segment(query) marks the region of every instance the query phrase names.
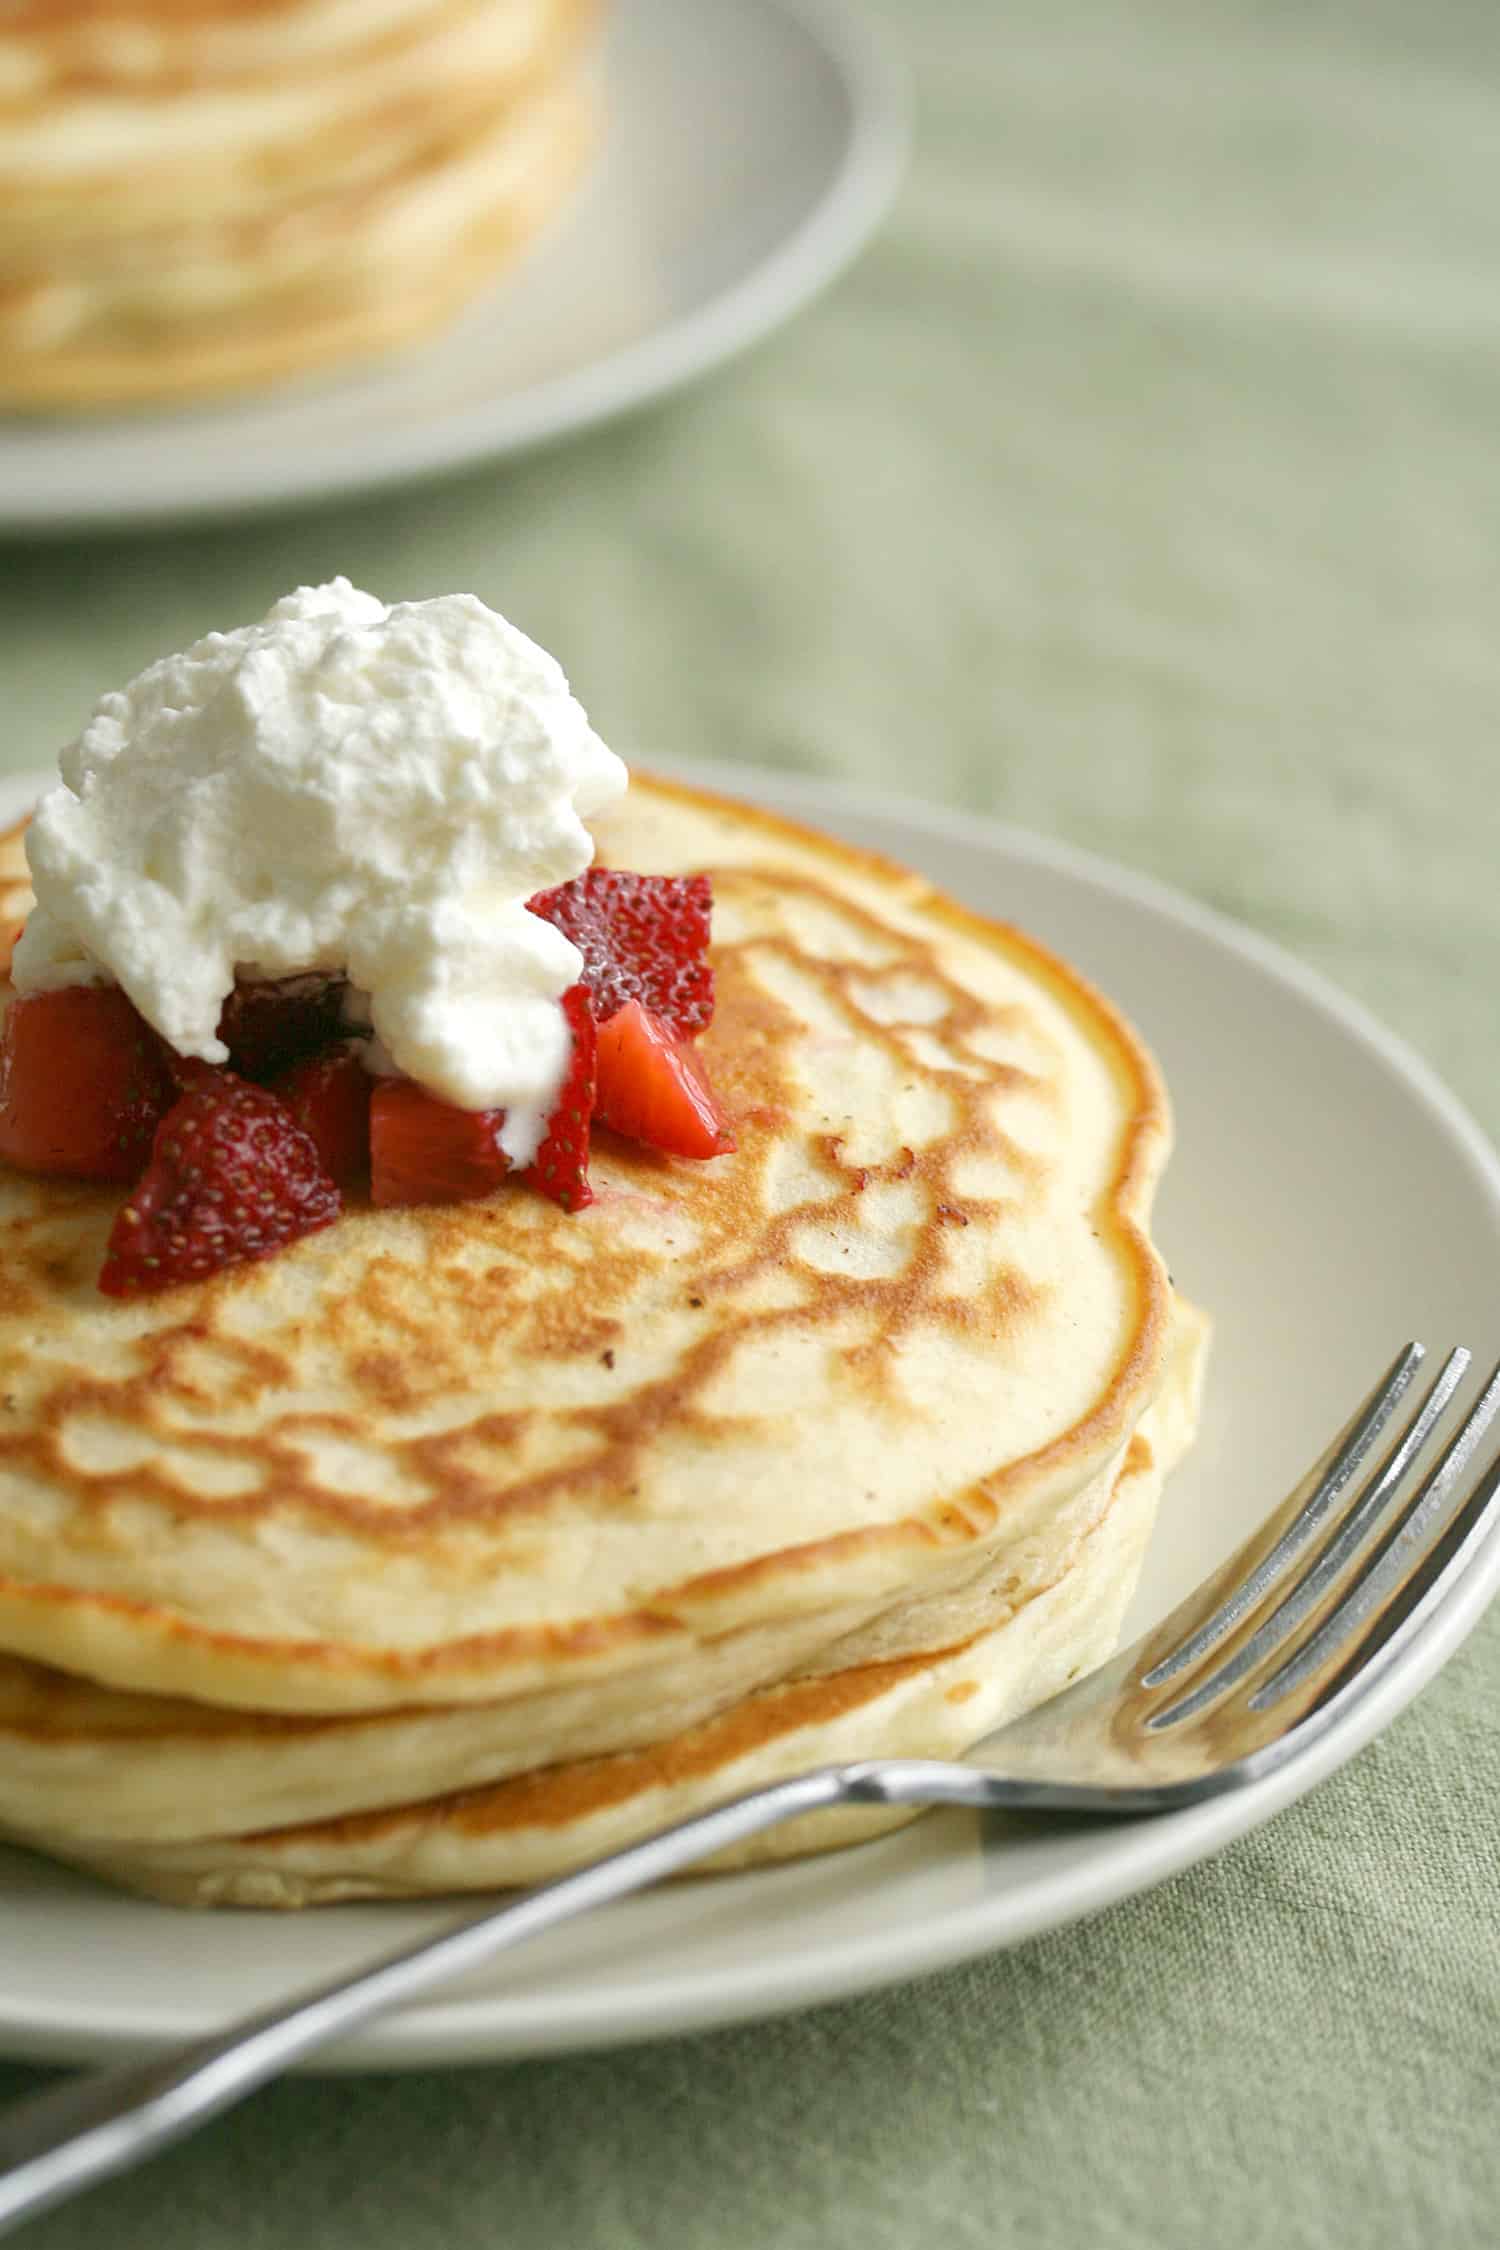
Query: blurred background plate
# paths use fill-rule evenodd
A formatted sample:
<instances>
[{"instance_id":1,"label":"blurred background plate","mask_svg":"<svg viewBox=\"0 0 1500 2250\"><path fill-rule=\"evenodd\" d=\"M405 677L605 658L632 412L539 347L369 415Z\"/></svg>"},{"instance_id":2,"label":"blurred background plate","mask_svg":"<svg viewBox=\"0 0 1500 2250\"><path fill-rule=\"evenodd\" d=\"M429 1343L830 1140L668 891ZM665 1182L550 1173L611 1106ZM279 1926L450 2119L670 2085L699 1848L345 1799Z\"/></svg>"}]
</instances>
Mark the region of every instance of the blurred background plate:
<instances>
[{"instance_id":1,"label":"blurred background plate","mask_svg":"<svg viewBox=\"0 0 1500 2250\"><path fill-rule=\"evenodd\" d=\"M385 485L529 447L642 403L706 372L784 320L837 273L879 222L898 177L906 137L898 83L873 35L854 11L812 0L612 0L605 58L606 138L577 196L508 278L438 342L340 382L303 385L224 406L103 418L0 420L0 531L37 533L225 515Z\"/></svg>"}]
</instances>

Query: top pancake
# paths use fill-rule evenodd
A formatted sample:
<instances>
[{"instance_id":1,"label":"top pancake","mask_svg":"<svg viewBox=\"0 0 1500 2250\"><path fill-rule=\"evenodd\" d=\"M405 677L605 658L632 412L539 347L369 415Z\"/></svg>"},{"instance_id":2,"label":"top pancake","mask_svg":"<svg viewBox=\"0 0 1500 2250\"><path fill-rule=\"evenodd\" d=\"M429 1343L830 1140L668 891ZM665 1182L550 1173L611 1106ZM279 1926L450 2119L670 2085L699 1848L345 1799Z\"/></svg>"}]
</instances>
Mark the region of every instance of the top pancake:
<instances>
[{"instance_id":1,"label":"top pancake","mask_svg":"<svg viewBox=\"0 0 1500 2250\"><path fill-rule=\"evenodd\" d=\"M1170 1292L1145 1226L1169 1131L1160 1080L1130 1029L1074 975L1025 938L946 902L918 877L724 800L640 779L598 830L608 864L714 873L719 1009L703 1050L739 1135L739 1153L704 1166L677 1163L598 1137L595 1207L571 1218L519 1185L478 1204L405 1212L359 1210L275 1259L133 1305L104 1301L93 1282L119 1194L3 1174L0 1187L0 1647L115 1685L257 1708L328 1713L475 1700L601 1681L625 1698L732 1635L745 1681L788 1674L918 1599L931 1609L1002 1559L1020 1591L1046 1569L1049 1542L1119 1457L1163 1377Z\"/></svg>"}]
</instances>

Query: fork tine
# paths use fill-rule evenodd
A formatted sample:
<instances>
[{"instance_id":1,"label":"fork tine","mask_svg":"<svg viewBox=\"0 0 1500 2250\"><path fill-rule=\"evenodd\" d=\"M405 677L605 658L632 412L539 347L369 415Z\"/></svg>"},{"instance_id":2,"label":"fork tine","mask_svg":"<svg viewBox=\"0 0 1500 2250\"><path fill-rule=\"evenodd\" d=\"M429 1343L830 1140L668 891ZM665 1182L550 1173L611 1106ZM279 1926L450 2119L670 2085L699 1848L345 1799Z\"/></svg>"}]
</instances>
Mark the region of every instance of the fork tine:
<instances>
[{"instance_id":1,"label":"fork tine","mask_svg":"<svg viewBox=\"0 0 1500 2250\"><path fill-rule=\"evenodd\" d=\"M1288 1644L1295 1632L1312 1614L1388 1514L1418 1457L1423 1452L1466 1372L1470 1355L1460 1348L1451 1353L1418 1412L1379 1470L1366 1484L1311 1564L1256 1628L1205 1678L1146 1722L1154 1729L1191 1719L1251 1675L1263 1671L1267 1658ZM1240 1609L1245 1620L1254 1613L1245 1602Z\"/></svg>"},{"instance_id":2,"label":"fork tine","mask_svg":"<svg viewBox=\"0 0 1500 2250\"><path fill-rule=\"evenodd\" d=\"M1291 1518L1269 1551L1246 1570L1244 1548L1225 1567L1218 1580L1232 1588L1211 1614L1142 1677L1142 1686L1155 1688L1188 1669L1259 1606L1267 1592L1313 1536L1383 1430L1426 1354L1421 1343L1409 1342L1340 1433L1292 1493L1281 1514ZM1162 1632L1172 1631L1177 1621L1175 1613Z\"/></svg>"},{"instance_id":3,"label":"fork tine","mask_svg":"<svg viewBox=\"0 0 1500 2250\"><path fill-rule=\"evenodd\" d=\"M1440 1573L1418 1598L1424 1600L1451 1571L1458 1553L1470 1547L1470 1534L1487 1523L1500 1493L1500 1458L1493 1462L1469 1495L1450 1517L1453 1492L1500 1405L1500 1366L1495 1367L1476 1406L1407 1510L1344 1596L1299 1649L1251 1694L1251 1707L1260 1712L1347 1666L1355 1637L1362 1647L1370 1629L1419 1582L1438 1547L1452 1547Z\"/></svg>"}]
</instances>

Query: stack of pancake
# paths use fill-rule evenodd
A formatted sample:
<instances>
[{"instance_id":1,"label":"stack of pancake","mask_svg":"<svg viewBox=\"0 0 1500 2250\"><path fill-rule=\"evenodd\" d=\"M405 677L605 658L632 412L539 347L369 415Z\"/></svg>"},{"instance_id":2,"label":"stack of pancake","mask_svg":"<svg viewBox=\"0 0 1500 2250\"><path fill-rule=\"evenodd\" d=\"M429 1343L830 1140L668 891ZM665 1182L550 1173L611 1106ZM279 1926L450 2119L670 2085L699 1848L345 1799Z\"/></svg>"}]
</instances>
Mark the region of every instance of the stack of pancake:
<instances>
[{"instance_id":1,"label":"stack of pancake","mask_svg":"<svg viewBox=\"0 0 1500 2250\"><path fill-rule=\"evenodd\" d=\"M592 0L10 0L0 11L0 406L82 408L219 393L368 357L432 331L460 309L549 215L577 175L591 130L580 67Z\"/></svg>"},{"instance_id":2,"label":"stack of pancake","mask_svg":"<svg viewBox=\"0 0 1500 2250\"><path fill-rule=\"evenodd\" d=\"M840 1755L953 1753L1108 1654L1136 1577L1164 1473L1192 1437L1203 1329L1175 1296L1146 1228L1170 1129L1161 1082L1129 1027L1067 968L1025 938L943 900L919 877L733 803L641 779L598 827L606 864L713 874L718 1005L704 1054L739 1135L737 1154L689 1166L598 1136L593 1207L571 1217L518 1183L479 1203L401 1211L359 1208L275 1258L139 1302L105 1301L93 1284L120 1192L0 1174L0 1831L168 1900L273 1906L528 1883L758 1782ZM828 1815L744 1847L744 1860L844 1841L906 1816L875 1809Z\"/></svg>"}]
</instances>

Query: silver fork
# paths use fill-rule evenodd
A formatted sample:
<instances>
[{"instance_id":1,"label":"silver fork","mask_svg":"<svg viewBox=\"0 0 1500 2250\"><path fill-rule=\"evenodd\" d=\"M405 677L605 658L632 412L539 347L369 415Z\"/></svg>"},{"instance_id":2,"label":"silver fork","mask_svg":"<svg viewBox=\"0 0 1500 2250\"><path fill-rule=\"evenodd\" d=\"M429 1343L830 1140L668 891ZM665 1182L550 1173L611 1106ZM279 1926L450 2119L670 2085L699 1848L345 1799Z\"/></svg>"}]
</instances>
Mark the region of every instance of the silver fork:
<instances>
[{"instance_id":1,"label":"silver fork","mask_svg":"<svg viewBox=\"0 0 1500 2250\"><path fill-rule=\"evenodd\" d=\"M1476 1474L1475 1453L1500 1400L1500 1367L1420 1482L1412 1475L1448 1414L1470 1360L1456 1349L1417 1405L1397 1414L1425 1354L1411 1343L1285 1502L1244 1547L1142 1640L1094 1673L979 1743L961 1763L885 1759L827 1767L776 1783L686 1821L340 1979L166 2056L68 2081L0 2117L0 2233L164 2148L327 2042L510 1947L784 1821L836 1805L948 1805L1117 1816L1165 1811L1250 1784L1298 1755L1362 1696L1445 1600L1500 1513L1500 1458Z\"/></svg>"}]
</instances>

